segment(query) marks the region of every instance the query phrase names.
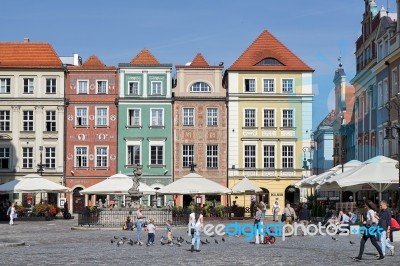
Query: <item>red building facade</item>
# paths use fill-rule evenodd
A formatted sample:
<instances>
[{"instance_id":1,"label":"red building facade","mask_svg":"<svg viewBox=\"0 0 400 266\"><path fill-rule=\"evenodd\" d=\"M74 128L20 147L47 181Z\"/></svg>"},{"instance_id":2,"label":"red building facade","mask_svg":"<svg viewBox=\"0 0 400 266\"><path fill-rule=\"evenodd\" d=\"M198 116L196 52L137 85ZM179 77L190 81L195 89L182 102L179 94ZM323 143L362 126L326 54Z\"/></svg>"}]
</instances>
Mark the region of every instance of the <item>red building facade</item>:
<instances>
[{"instance_id":1,"label":"red building facade","mask_svg":"<svg viewBox=\"0 0 400 266\"><path fill-rule=\"evenodd\" d=\"M69 203L72 212L79 212L84 206L93 205L97 199L93 196L82 196L79 192L83 189L93 185L116 173L117 165L117 129L118 79L116 67L104 65L94 54L85 62L81 66L67 66L65 93L66 100L65 135L66 150L65 161L66 186L72 188L73 192L66 196Z\"/></svg>"}]
</instances>

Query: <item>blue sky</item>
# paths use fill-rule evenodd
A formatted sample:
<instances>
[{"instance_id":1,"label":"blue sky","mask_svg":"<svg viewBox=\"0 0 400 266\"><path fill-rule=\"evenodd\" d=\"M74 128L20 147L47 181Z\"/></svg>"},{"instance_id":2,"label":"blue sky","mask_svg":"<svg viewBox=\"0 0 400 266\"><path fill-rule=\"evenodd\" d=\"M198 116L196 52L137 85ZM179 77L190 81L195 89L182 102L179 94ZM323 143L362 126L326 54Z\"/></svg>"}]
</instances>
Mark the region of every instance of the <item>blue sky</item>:
<instances>
[{"instance_id":1,"label":"blue sky","mask_svg":"<svg viewBox=\"0 0 400 266\"><path fill-rule=\"evenodd\" d=\"M162 0L131 1L125 0L71 0L67 1L45 0L38 1L24 0L2 1L0 21L0 42L19 42L28 36L32 42L50 42L60 56L70 55L77 52L85 60L94 53L107 65L116 65L123 62L129 62L142 48L148 48L161 63L184 64L192 60L197 52L201 52L210 65L223 61L228 68L263 30L268 30L307 64L314 69L313 88L315 94L314 103L313 127L315 128L333 107L332 82L335 69L339 66L337 58L341 55L348 82L355 74L355 41L360 36L364 1L360 0L307 0L303 1L291 0L203 0L199 1L179 0L166 1ZM395 0L376 0L378 7L389 4L389 11L395 12Z\"/></svg>"}]
</instances>

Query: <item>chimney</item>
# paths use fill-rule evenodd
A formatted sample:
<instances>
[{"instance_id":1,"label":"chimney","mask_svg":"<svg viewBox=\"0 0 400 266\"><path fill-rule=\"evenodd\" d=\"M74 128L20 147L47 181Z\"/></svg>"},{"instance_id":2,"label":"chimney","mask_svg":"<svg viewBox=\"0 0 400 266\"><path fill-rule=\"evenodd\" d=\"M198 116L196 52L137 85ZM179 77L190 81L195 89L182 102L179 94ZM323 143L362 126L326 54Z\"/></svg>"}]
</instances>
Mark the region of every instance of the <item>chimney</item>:
<instances>
[{"instance_id":1,"label":"chimney","mask_svg":"<svg viewBox=\"0 0 400 266\"><path fill-rule=\"evenodd\" d=\"M23 39L23 43L29 43L30 42L29 38L26 37Z\"/></svg>"}]
</instances>

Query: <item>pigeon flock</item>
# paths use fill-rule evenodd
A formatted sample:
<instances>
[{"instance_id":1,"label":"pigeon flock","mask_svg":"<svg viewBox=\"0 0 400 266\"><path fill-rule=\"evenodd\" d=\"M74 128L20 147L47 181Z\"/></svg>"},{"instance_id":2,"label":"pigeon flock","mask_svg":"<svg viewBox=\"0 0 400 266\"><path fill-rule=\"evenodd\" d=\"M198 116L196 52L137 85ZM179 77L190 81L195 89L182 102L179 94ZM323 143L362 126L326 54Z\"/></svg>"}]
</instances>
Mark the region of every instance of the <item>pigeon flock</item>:
<instances>
[{"instance_id":1,"label":"pigeon flock","mask_svg":"<svg viewBox=\"0 0 400 266\"><path fill-rule=\"evenodd\" d=\"M135 245L140 245L138 246L146 245L142 242L134 241L131 239L126 238L128 237L120 237L114 236L110 241L111 244L116 244L118 247L122 245L127 244L132 246ZM160 240L160 244L163 245L175 246L180 247L185 243L188 245L192 245L192 242L184 239L182 236L177 237L173 237L173 239L171 243L166 239L165 239L163 235ZM200 241L202 245L207 245L212 243L207 239L204 239L207 241L204 241L200 240ZM215 244L219 244L219 241L216 239L214 239ZM225 240L222 236L221 242L225 242Z\"/></svg>"}]
</instances>

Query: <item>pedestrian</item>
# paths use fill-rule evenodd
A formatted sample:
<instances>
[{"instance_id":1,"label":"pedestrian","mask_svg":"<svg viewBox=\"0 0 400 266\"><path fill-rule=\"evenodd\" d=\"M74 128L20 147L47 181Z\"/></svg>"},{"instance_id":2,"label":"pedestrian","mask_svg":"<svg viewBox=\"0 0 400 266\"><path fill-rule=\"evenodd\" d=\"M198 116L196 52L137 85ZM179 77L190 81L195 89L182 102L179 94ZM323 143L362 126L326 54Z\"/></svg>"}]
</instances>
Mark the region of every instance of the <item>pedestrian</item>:
<instances>
[{"instance_id":1,"label":"pedestrian","mask_svg":"<svg viewBox=\"0 0 400 266\"><path fill-rule=\"evenodd\" d=\"M142 238L142 226L144 221L145 215L144 217L143 212L144 208L141 204L136 212L136 219L137 237L137 242L139 245L143 245Z\"/></svg>"},{"instance_id":2,"label":"pedestrian","mask_svg":"<svg viewBox=\"0 0 400 266\"><path fill-rule=\"evenodd\" d=\"M285 223L286 224L292 224L297 218L297 216L294 209L290 206L290 203L287 203L285 209L284 208L283 212L286 218ZM288 232L290 236L291 235L291 231L287 231L287 234Z\"/></svg>"},{"instance_id":3,"label":"pedestrian","mask_svg":"<svg viewBox=\"0 0 400 266\"><path fill-rule=\"evenodd\" d=\"M192 240L191 251L192 253L195 249L194 248L195 243L196 245L196 252L200 252L199 246L200 248L200 243L201 235L203 227L203 215L201 215L200 210L197 210L195 214L194 225L193 227L194 231Z\"/></svg>"},{"instance_id":4,"label":"pedestrian","mask_svg":"<svg viewBox=\"0 0 400 266\"><path fill-rule=\"evenodd\" d=\"M262 217L262 207L263 205L261 203L257 205L257 210L254 219L255 239L255 244L262 244L263 242L263 237L262 228L263 224Z\"/></svg>"},{"instance_id":5,"label":"pedestrian","mask_svg":"<svg viewBox=\"0 0 400 266\"><path fill-rule=\"evenodd\" d=\"M275 201L275 202L272 209L273 215L273 221L276 222L278 221L278 214L280 210L280 207L278 201Z\"/></svg>"},{"instance_id":6,"label":"pedestrian","mask_svg":"<svg viewBox=\"0 0 400 266\"><path fill-rule=\"evenodd\" d=\"M171 222L172 221L168 220L166 222L166 226L167 236L168 242L171 246L173 245L172 238L173 240L172 231L172 227Z\"/></svg>"},{"instance_id":7,"label":"pedestrian","mask_svg":"<svg viewBox=\"0 0 400 266\"><path fill-rule=\"evenodd\" d=\"M154 244L154 243L156 228L154 224L154 220L150 218L149 223L147 226L148 234L148 240L146 246L149 246Z\"/></svg>"},{"instance_id":8,"label":"pedestrian","mask_svg":"<svg viewBox=\"0 0 400 266\"><path fill-rule=\"evenodd\" d=\"M299 213L299 223L303 225L304 225L305 229L306 228L311 220L310 213L310 212L307 207L306 204L303 204ZM305 234L304 230L303 232L302 230L302 236L306 235Z\"/></svg>"},{"instance_id":9,"label":"pedestrian","mask_svg":"<svg viewBox=\"0 0 400 266\"><path fill-rule=\"evenodd\" d=\"M382 200L380 203L380 208L381 210L379 214L379 219L378 226L383 229L380 235L378 235L378 239L380 240L382 252L383 256L385 256L386 248L388 248L390 252L390 255L393 256L394 254L394 246L390 244L387 240L387 236L388 238L390 234L391 222L391 214L390 210L387 205L388 205L386 201Z\"/></svg>"},{"instance_id":10,"label":"pedestrian","mask_svg":"<svg viewBox=\"0 0 400 266\"><path fill-rule=\"evenodd\" d=\"M16 210L17 204L16 202L13 206L10 202L10 206L8 210L7 211L7 215L9 215L10 219L9 225L14 225L14 219L17 218L17 214Z\"/></svg>"},{"instance_id":11,"label":"pedestrian","mask_svg":"<svg viewBox=\"0 0 400 266\"><path fill-rule=\"evenodd\" d=\"M255 211L256 205L256 195L251 195L251 203L250 207L251 217L253 217L256 210Z\"/></svg>"},{"instance_id":12,"label":"pedestrian","mask_svg":"<svg viewBox=\"0 0 400 266\"><path fill-rule=\"evenodd\" d=\"M266 216L266 205L263 201L259 201L261 202L259 203L261 208L262 214L262 220L264 220Z\"/></svg>"},{"instance_id":13,"label":"pedestrian","mask_svg":"<svg viewBox=\"0 0 400 266\"><path fill-rule=\"evenodd\" d=\"M359 256L351 258L359 262L362 258L362 257L364 250L366 241L370 238L371 242L378 252L379 254L378 260L380 260L384 259L384 256L380 247L377 242L376 235L370 233L370 230L365 230L360 242ZM377 226L377 223L375 218L376 212L375 213L376 207L376 206L371 200L367 200L365 203L365 207L367 210L367 218L364 222L365 227L368 229L372 226Z\"/></svg>"}]
</instances>

